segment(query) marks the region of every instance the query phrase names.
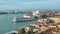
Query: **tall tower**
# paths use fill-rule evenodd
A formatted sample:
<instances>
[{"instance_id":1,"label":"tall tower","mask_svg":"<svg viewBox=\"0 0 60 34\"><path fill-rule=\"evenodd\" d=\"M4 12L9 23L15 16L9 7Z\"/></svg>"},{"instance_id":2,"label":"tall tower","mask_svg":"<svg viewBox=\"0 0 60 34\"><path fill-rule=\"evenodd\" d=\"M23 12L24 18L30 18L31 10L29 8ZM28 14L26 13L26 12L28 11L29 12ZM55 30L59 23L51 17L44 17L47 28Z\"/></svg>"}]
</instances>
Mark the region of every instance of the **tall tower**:
<instances>
[{"instance_id":1,"label":"tall tower","mask_svg":"<svg viewBox=\"0 0 60 34\"><path fill-rule=\"evenodd\" d=\"M36 14L39 14L39 10L36 10Z\"/></svg>"}]
</instances>

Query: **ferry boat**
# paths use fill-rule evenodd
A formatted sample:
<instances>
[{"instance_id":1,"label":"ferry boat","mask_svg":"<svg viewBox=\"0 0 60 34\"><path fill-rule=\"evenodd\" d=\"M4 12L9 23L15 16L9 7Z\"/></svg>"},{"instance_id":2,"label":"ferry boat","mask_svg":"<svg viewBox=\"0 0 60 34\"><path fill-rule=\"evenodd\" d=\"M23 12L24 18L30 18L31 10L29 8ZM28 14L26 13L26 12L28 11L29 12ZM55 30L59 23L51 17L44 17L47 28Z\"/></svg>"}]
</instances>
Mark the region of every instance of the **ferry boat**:
<instances>
[{"instance_id":1,"label":"ferry boat","mask_svg":"<svg viewBox=\"0 0 60 34\"><path fill-rule=\"evenodd\" d=\"M18 18L14 17L13 22L20 22L18 21L22 22L21 21L23 22L28 21L32 21L38 18L40 18L40 14L38 9L37 11L29 14L29 13L24 14L24 15L22 18Z\"/></svg>"}]
</instances>

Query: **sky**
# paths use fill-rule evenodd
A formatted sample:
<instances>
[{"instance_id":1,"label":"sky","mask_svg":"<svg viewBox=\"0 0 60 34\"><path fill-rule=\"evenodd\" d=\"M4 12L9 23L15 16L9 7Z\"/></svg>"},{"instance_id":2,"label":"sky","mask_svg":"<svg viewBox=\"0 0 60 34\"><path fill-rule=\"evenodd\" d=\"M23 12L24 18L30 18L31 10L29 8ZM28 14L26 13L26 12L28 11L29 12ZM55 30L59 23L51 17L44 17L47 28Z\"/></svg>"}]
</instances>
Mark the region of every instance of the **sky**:
<instances>
[{"instance_id":1,"label":"sky","mask_svg":"<svg viewBox=\"0 0 60 34\"><path fill-rule=\"evenodd\" d=\"M28 9L60 9L60 0L0 0L0 10L15 10Z\"/></svg>"}]
</instances>

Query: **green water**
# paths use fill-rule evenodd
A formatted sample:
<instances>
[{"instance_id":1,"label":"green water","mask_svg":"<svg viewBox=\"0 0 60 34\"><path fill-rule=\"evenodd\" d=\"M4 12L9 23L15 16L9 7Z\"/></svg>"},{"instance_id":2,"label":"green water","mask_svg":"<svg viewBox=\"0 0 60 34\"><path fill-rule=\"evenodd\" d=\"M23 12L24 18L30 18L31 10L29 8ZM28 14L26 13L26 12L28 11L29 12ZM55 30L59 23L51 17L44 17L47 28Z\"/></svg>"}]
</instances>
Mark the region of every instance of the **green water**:
<instances>
[{"instance_id":1,"label":"green water","mask_svg":"<svg viewBox=\"0 0 60 34\"><path fill-rule=\"evenodd\" d=\"M0 34L5 34L3 33L9 32L13 30L18 30L18 28L25 26L27 26L31 24L35 23L35 21L25 22L21 22L13 23L13 18L15 17L19 18L23 16L23 14L7 14L9 15L5 14L7 15L0 15Z\"/></svg>"}]
</instances>

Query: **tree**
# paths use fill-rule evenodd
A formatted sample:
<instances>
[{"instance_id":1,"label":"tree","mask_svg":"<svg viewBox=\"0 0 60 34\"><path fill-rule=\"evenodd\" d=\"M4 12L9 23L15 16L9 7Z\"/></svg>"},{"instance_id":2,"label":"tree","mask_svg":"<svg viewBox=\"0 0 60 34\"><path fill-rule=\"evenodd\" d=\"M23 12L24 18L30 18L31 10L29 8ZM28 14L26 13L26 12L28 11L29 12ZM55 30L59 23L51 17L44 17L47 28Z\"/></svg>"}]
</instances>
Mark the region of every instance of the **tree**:
<instances>
[{"instance_id":1,"label":"tree","mask_svg":"<svg viewBox=\"0 0 60 34\"><path fill-rule=\"evenodd\" d=\"M29 29L29 30L27 34L34 34L33 29L35 28L31 26Z\"/></svg>"},{"instance_id":2,"label":"tree","mask_svg":"<svg viewBox=\"0 0 60 34\"><path fill-rule=\"evenodd\" d=\"M29 30L27 34L34 34L34 32L30 31Z\"/></svg>"},{"instance_id":3,"label":"tree","mask_svg":"<svg viewBox=\"0 0 60 34\"><path fill-rule=\"evenodd\" d=\"M18 30L18 34L24 34L25 33L25 29L23 28L22 28Z\"/></svg>"},{"instance_id":4,"label":"tree","mask_svg":"<svg viewBox=\"0 0 60 34\"><path fill-rule=\"evenodd\" d=\"M47 17L47 15L43 15L40 17L45 18Z\"/></svg>"},{"instance_id":5,"label":"tree","mask_svg":"<svg viewBox=\"0 0 60 34\"><path fill-rule=\"evenodd\" d=\"M55 21L51 19L50 19L46 20L47 25L48 24L56 22Z\"/></svg>"}]
</instances>

